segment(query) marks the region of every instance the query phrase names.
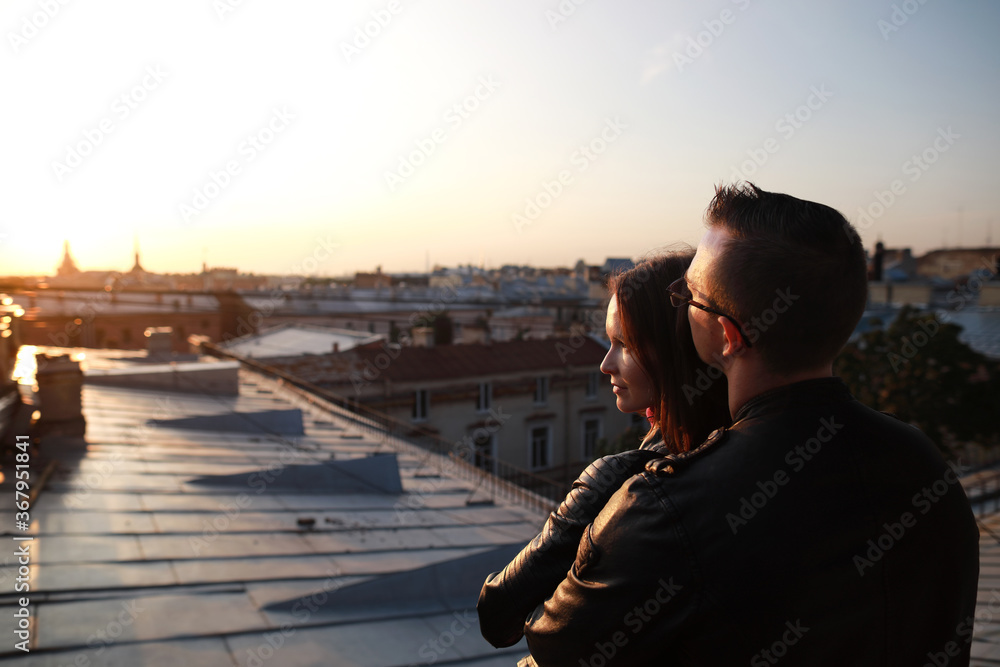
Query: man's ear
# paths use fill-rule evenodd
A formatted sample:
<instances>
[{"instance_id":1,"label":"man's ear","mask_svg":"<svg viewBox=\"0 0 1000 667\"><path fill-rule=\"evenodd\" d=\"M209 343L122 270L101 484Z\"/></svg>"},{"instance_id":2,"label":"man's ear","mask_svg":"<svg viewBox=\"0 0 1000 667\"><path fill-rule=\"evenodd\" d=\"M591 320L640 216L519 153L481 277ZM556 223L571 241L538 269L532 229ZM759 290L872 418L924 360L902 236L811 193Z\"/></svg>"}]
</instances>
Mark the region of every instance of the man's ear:
<instances>
[{"instance_id":1,"label":"man's ear","mask_svg":"<svg viewBox=\"0 0 1000 667\"><path fill-rule=\"evenodd\" d=\"M723 329L724 345L722 352L722 357L739 357L747 348L746 341L734 323L726 317L719 316L718 320Z\"/></svg>"}]
</instances>

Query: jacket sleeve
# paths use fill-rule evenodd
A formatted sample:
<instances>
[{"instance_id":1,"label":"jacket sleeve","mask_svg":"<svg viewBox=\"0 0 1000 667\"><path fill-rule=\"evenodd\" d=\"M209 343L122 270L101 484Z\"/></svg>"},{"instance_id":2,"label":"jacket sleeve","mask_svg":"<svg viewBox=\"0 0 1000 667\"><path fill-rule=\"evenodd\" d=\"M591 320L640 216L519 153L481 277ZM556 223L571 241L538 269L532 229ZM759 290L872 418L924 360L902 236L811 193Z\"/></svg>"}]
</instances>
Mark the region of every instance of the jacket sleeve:
<instances>
[{"instance_id":1,"label":"jacket sleeve","mask_svg":"<svg viewBox=\"0 0 1000 667\"><path fill-rule=\"evenodd\" d=\"M624 481L641 471L646 462L662 454L649 450L632 450L599 459L590 465L573 484L570 492L556 511L552 512L538 535L500 572L489 575L481 591L477 605L481 631L485 639L498 648L518 643L523 634L525 620L535 607L551 595L572 565L584 530L593 520Z\"/></svg>"},{"instance_id":2,"label":"jacket sleeve","mask_svg":"<svg viewBox=\"0 0 1000 667\"><path fill-rule=\"evenodd\" d=\"M612 498L583 535L572 568L550 598L536 608L523 630L533 659L539 667L577 667L581 664L671 664L670 656L678 653L677 643L696 612L701 585L693 552L674 505L649 481L648 474L631 478Z\"/></svg>"}]
</instances>

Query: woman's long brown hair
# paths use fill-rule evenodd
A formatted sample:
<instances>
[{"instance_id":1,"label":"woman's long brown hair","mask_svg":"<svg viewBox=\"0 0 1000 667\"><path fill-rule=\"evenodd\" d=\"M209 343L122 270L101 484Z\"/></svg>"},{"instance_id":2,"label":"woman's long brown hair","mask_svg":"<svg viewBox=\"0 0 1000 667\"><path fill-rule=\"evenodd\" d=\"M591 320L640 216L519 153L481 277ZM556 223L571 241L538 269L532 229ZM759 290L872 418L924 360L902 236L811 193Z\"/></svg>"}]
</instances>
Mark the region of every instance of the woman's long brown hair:
<instances>
[{"instance_id":1,"label":"woman's long brown hair","mask_svg":"<svg viewBox=\"0 0 1000 667\"><path fill-rule=\"evenodd\" d=\"M687 317L687 307L677 308L671 305L667 289L670 284L684 275L693 258L693 251L675 251L644 259L632 269L613 276L609 282L609 292L616 297L623 342L649 376L659 401L652 408L655 425L647 436L651 436L657 428L666 445L675 453L686 452L703 442L712 430L730 424L726 380L720 370L710 367L699 359L692 337Z\"/></svg>"}]
</instances>

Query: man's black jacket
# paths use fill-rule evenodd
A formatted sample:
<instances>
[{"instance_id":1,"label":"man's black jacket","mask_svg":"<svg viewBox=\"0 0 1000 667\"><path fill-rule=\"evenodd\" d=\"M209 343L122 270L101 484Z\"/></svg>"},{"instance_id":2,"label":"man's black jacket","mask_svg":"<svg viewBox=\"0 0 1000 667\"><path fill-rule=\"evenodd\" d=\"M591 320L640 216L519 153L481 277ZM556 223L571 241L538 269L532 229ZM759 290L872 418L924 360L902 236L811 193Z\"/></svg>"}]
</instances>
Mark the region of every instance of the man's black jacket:
<instances>
[{"instance_id":1,"label":"man's black jacket","mask_svg":"<svg viewBox=\"0 0 1000 667\"><path fill-rule=\"evenodd\" d=\"M978 529L955 470L942 459L931 441L915 428L857 403L838 378L800 382L762 394L743 405L730 428L718 431L691 454L654 460L622 486L584 533L571 570L552 595L532 613L523 629L534 661L540 666L623 665L880 665L968 664L978 577Z\"/></svg>"}]
</instances>

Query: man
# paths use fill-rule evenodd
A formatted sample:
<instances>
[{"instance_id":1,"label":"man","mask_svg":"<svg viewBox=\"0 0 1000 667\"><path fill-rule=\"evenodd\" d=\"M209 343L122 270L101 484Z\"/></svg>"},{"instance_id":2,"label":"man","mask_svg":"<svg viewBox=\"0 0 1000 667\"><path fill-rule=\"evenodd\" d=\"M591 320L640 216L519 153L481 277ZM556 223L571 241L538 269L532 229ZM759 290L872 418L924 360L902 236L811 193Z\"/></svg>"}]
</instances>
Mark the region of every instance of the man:
<instances>
[{"instance_id":1,"label":"man","mask_svg":"<svg viewBox=\"0 0 1000 667\"><path fill-rule=\"evenodd\" d=\"M748 185L719 188L707 211L707 230L685 279L671 286L673 304L686 308L698 355L726 373L733 422L690 453L654 460L616 492L582 536L574 565L553 595L529 616L524 632L535 664L547 666L664 665L960 665L968 665L978 576L978 529L954 467L945 463L933 443L914 427L859 404L832 373L832 362L858 323L866 301L866 262L860 238L843 216L832 208Z\"/></svg>"}]
</instances>

